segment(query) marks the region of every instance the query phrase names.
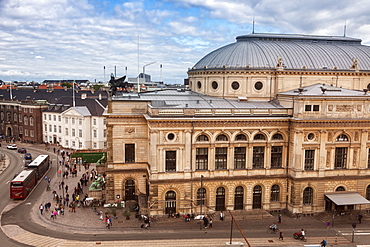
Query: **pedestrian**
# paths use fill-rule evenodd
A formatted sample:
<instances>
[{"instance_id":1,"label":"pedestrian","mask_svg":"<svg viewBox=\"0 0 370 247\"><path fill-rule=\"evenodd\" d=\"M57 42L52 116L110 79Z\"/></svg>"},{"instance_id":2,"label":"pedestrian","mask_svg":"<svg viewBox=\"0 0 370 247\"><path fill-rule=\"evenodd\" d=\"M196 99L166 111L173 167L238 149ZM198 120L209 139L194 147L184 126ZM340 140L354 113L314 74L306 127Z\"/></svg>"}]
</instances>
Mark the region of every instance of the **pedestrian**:
<instances>
[{"instance_id":1,"label":"pedestrian","mask_svg":"<svg viewBox=\"0 0 370 247\"><path fill-rule=\"evenodd\" d=\"M283 232L284 231L280 230L279 235L279 241L281 239L283 242Z\"/></svg>"},{"instance_id":2,"label":"pedestrian","mask_svg":"<svg viewBox=\"0 0 370 247\"><path fill-rule=\"evenodd\" d=\"M361 224L363 216L361 213L358 213L358 218L359 224Z\"/></svg>"},{"instance_id":3,"label":"pedestrian","mask_svg":"<svg viewBox=\"0 0 370 247\"><path fill-rule=\"evenodd\" d=\"M278 217L278 223L281 223L282 217L282 216L279 212Z\"/></svg>"},{"instance_id":4,"label":"pedestrian","mask_svg":"<svg viewBox=\"0 0 370 247\"><path fill-rule=\"evenodd\" d=\"M205 215L203 218L204 227L207 228L208 226L209 221L207 217Z\"/></svg>"},{"instance_id":5,"label":"pedestrian","mask_svg":"<svg viewBox=\"0 0 370 247\"><path fill-rule=\"evenodd\" d=\"M304 229L301 229L302 240L306 239L305 238L305 233Z\"/></svg>"},{"instance_id":6,"label":"pedestrian","mask_svg":"<svg viewBox=\"0 0 370 247\"><path fill-rule=\"evenodd\" d=\"M68 193L68 185L66 185L65 188L66 193Z\"/></svg>"},{"instance_id":7,"label":"pedestrian","mask_svg":"<svg viewBox=\"0 0 370 247\"><path fill-rule=\"evenodd\" d=\"M51 211L50 218L50 220L54 220L54 211Z\"/></svg>"},{"instance_id":8,"label":"pedestrian","mask_svg":"<svg viewBox=\"0 0 370 247\"><path fill-rule=\"evenodd\" d=\"M220 220L223 221L224 219L224 215L223 211L221 211L220 216Z\"/></svg>"},{"instance_id":9,"label":"pedestrian","mask_svg":"<svg viewBox=\"0 0 370 247\"><path fill-rule=\"evenodd\" d=\"M39 207L40 213L43 214L43 211L44 207L42 203Z\"/></svg>"},{"instance_id":10,"label":"pedestrian","mask_svg":"<svg viewBox=\"0 0 370 247\"><path fill-rule=\"evenodd\" d=\"M209 227L211 230L213 226L213 222L212 218L210 218L209 223Z\"/></svg>"},{"instance_id":11,"label":"pedestrian","mask_svg":"<svg viewBox=\"0 0 370 247\"><path fill-rule=\"evenodd\" d=\"M320 244L321 244L321 247L326 247L327 243L325 239L324 238Z\"/></svg>"}]
</instances>

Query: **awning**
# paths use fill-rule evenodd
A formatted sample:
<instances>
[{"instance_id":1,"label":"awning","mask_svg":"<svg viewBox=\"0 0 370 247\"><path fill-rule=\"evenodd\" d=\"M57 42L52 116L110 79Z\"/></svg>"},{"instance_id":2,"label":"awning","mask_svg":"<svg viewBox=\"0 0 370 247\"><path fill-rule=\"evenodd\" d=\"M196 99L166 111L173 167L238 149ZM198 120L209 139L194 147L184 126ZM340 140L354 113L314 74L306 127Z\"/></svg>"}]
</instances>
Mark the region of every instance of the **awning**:
<instances>
[{"instance_id":1,"label":"awning","mask_svg":"<svg viewBox=\"0 0 370 247\"><path fill-rule=\"evenodd\" d=\"M80 152L82 153L75 153L70 157L75 158L82 158L82 161L88 163L95 163L105 154L106 156L106 153L105 152L101 152L91 153L93 152L88 153L84 153Z\"/></svg>"},{"instance_id":2,"label":"awning","mask_svg":"<svg viewBox=\"0 0 370 247\"><path fill-rule=\"evenodd\" d=\"M355 192L336 192L338 193L333 193L325 194L325 196L337 205L339 206L344 205L349 205L366 204L370 204L370 201L365 198L359 194Z\"/></svg>"}]
</instances>

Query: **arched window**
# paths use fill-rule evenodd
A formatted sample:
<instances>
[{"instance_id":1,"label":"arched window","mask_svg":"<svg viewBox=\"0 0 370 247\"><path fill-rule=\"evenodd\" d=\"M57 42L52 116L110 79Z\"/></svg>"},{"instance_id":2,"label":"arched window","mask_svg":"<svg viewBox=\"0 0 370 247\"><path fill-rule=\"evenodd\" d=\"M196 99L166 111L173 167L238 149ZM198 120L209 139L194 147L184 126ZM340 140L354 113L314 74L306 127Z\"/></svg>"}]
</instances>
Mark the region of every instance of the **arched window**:
<instances>
[{"instance_id":1,"label":"arched window","mask_svg":"<svg viewBox=\"0 0 370 247\"><path fill-rule=\"evenodd\" d=\"M278 134L273 135L272 140L283 140L283 136L281 134L277 133Z\"/></svg>"},{"instance_id":2,"label":"arched window","mask_svg":"<svg viewBox=\"0 0 370 247\"><path fill-rule=\"evenodd\" d=\"M32 116L29 118L30 127L31 125L32 127L34 123L33 120L34 120Z\"/></svg>"},{"instance_id":3,"label":"arched window","mask_svg":"<svg viewBox=\"0 0 370 247\"><path fill-rule=\"evenodd\" d=\"M216 211L221 211L225 210L225 188L221 187L219 187L218 189L217 187L216 194Z\"/></svg>"},{"instance_id":4,"label":"arched window","mask_svg":"<svg viewBox=\"0 0 370 247\"><path fill-rule=\"evenodd\" d=\"M260 185L256 185L253 190L253 202L252 207L253 209L257 209L262 208L262 187Z\"/></svg>"},{"instance_id":5,"label":"arched window","mask_svg":"<svg viewBox=\"0 0 370 247\"><path fill-rule=\"evenodd\" d=\"M235 141L246 141L247 139L245 135L243 134L239 134L235 137Z\"/></svg>"},{"instance_id":6,"label":"arched window","mask_svg":"<svg viewBox=\"0 0 370 247\"><path fill-rule=\"evenodd\" d=\"M209 141L208 137L205 135L201 135L197 137L197 141L200 142L202 142Z\"/></svg>"},{"instance_id":7,"label":"arched window","mask_svg":"<svg viewBox=\"0 0 370 247\"><path fill-rule=\"evenodd\" d=\"M26 116L24 116L24 125L28 125L28 117Z\"/></svg>"},{"instance_id":8,"label":"arched window","mask_svg":"<svg viewBox=\"0 0 370 247\"><path fill-rule=\"evenodd\" d=\"M165 213L168 214L173 214L177 212L176 209L176 193L173 191L168 191L165 196Z\"/></svg>"},{"instance_id":9,"label":"arched window","mask_svg":"<svg viewBox=\"0 0 370 247\"><path fill-rule=\"evenodd\" d=\"M265 136L262 134L257 134L254 136L254 140L265 140Z\"/></svg>"},{"instance_id":10,"label":"arched window","mask_svg":"<svg viewBox=\"0 0 370 247\"><path fill-rule=\"evenodd\" d=\"M222 134L221 134L217 136L216 141L228 141L228 139L226 135Z\"/></svg>"},{"instance_id":11,"label":"arched window","mask_svg":"<svg viewBox=\"0 0 370 247\"><path fill-rule=\"evenodd\" d=\"M370 185L368 185L366 189L366 199L370 200Z\"/></svg>"},{"instance_id":12,"label":"arched window","mask_svg":"<svg viewBox=\"0 0 370 247\"><path fill-rule=\"evenodd\" d=\"M199 188L197 191L197 205L205 205L206 191L206 189L204 188Z\"/></svg>"},{"instance_id":13,"label":"arched window","mask_svg":"<svg viewBox=\"0 0 370 247\"><path fill-rule=\"evenodd\" d=\"M244 188L241 186L237 186L235 190L234 201L234 210L242 210L244 206L244 202L243 204L244 198Z\"/></svg>"},{"instance_id":14,"label":"arched window","mask_svg":"<svg viewBox=\"0 0 370 247\"><path fill-rule=\"evenodd\" d=\"M271 189L271 196L270 201L280 201L280 189L279 185L273 185Z\"/></svg>"},{"instance_id":15,"label":"arched window","mask_svg":"<svg viewBox=\"0 0 370 247\"><path fill-rule=\"evenodd\" d=\"M340 134L336 139L336 141L349 141L348 136L344 134Z\"/></svg>"},{"instance_id":16,"label":"arched window","mask_svg":"<svg viewBox=\"0 0 370 247\"><path fill-rule=\"evenodd\" d=\"M342 186L340 186L336 188L336 191L345 191L345 188Z\"/></svg>"},{"instance_id":17,"label":"arched window","mask_svg":"<svg viewBox=\"0 0 370 247\"><path fill-rule=\"evenodd\" d=\"M307 187L303 192L303 205L311 205L313 201L313 189L311 187Z\"/></svg>"}]
</instances>

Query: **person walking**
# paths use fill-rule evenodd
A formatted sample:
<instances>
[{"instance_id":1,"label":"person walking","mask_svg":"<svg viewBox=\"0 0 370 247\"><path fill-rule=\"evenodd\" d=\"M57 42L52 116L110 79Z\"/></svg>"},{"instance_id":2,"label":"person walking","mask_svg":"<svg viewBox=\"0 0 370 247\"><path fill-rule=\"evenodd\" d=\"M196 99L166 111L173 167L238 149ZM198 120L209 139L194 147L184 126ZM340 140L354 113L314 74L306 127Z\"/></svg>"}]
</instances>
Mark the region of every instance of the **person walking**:
<instances>
[{"instance_id":1,"label":"person walking","mask_svg":"<svg viewBox=\"0 0 370 247\"><path fill-rule=\"evenodd\" d=\"M42 216L43 212L44 207L42 203L39 207L39 209Z\"/></svg>"},{"instance_id":2,"label":"person walking","mask_svg":"<svg viewBox=\"0 0 370 247\"><path fill-rule=\"evenodd\" d=\"M224 215L223 211L221 211L220 216L220 220L223 221L224 219Z\"/></svg>"},{"instance_id":3,"label":"person walking","mask_svg":"<svg viewBox=\"0 0 370 247\"><path fill-rule=\"evenodd\" d=\"M212 218L210 218L209 223L209 228L212 229L213 227L213 222Z\"/></svg>"},{"instance_id":4,"label":"person walking","mask_svg":"<svg viewBox=\"0 0 370 247\"><path fill-rule=\"evenodd\" d=\"M279 235L279 241L281 239L283 242L283 232L284 231L280 230Z\"/></svg>"},{"instance_id":5,"label":"person walking","mask_svg":"<svg viewBox=\"0 0 370 247\"><path fill-rule=\"evenodd\" d=\"M304 229L301 229L301 231L302 239L300 240L304 240L305 238L305 233Z\"/></svg>"},{"instance_id":6,"label":"person walking","mask_svg":"<svg viewBox=\"0 0 370 247\"><path fill-rule=\"evenodd\" d=\"M282 217L282 216L279 212L278 217L278 223L281 223Z\"/></svg>"},{"instance_id":7,"label":"person walking","mask_svg":"<svg viewBox=\"0 0 370 247\"><path fill-rule=\"evenodd\" d=\"M358 213L358 221L360 225L362 222L363 215L360 213Z\"/></svg>"},{"instance_id":8,"label":"person walking","mask_svg":"<svg viewBox=\"0 0 370 247\"><path fill-rule=\"evenodd\" d=\"M327 243L327 242L324 238L320 244L321 244L321 247L326 247Z\"/></svg>"}]
</instances>

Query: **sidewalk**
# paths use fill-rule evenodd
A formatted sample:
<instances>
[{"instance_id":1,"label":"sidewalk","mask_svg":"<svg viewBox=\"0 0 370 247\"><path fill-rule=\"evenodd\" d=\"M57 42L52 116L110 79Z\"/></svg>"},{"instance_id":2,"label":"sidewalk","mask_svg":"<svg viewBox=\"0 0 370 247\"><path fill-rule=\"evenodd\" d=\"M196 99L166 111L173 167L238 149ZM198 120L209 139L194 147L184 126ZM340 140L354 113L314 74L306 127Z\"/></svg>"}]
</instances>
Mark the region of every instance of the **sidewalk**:
<instances>
[{"instance_id":1,"label":"sidewalk","mask_svg":"<svg viewBox=\"0 0 370 247\"><path fill-rule=\"evenodd\" d=\"M89 234L96 235L117 233L118 234L145 233L146 231L162 233L181 232L186 232L190 234L196 229L199 231L199 224L197 221L185 222L181 218L175 219L164 216L156 222L152 222L150 229L144 229L140 228L141 222L131 213L130 220L126 220L122 213L127 209L117 210L118 219L113 219L113 225L111 229L106 229L105 224L91 207L76 207L76 213L69 212L67 207L64 215L58 215L54 221L50 219L50 212L45 212L41 215L39 209L39 205L44 204L48 202L52 203L51 209L53 210L56 204L53 198L53 193L54 189L60 195L64 194L58 186L62 179L55 174L51 181L51 191L46 191L47 181L44 180L37 186L46 188L43 194L33 206L30 212L30 218L34 223L59 232ZM204 234L204 238L190 240L186 239L152 240L100 241L79 241L54 238L28 232L15 225L8 225L2 226L4 232L11 238L18 242L34 246L94 246L98 244L101 246L142 246L150 244L150 246L222 246L231 239L223 238L207 238L207 233L216 232L220 230L224 231L230 228L230 216L227 215L225 221L221 221L216 217L214 220L214 229L203 229ZM306 243L293 239L289 233L285 232L285 236L284 241L278 240L278 235L272 235L267 238L255 238L247 237L251 246L301 246L320 243L323 237L309 237ZM240 218L239 223L242 229L247 232L254 229L260 229L269 225L275 218L265 218L261 215L255 215L255 217L251 216L244 220ZM322 223L313 217L305 218L299 221L294 220L286 216L283 216L283 223L281 226L300 229L302 225L306 227L318 225ZM354 246L345 238L341 236L328 236L328 246ZM84 170L81 166L81 171L77 168L78 172L76 177L69 177L64 179L65 185L69 186L69 194L72 195L72 191L79 181ZM106 212L113 218L112 211L106 208L101 207L96 210ZM87 186L83 186L83 192L81 195L81 200L84 194L89 192L88 188L91 182L90 180ZM242 238L234 238L232 242L243 242L244 246L248 246ZM95 169L95 165L90 165L89 170ZM53 147L49 152L53 153ZM39 148L44 149L42 144ZM16 205L8 205L11 207Z\"/></svg>"}]
</instances>

